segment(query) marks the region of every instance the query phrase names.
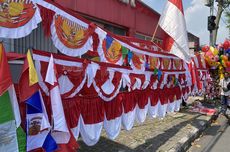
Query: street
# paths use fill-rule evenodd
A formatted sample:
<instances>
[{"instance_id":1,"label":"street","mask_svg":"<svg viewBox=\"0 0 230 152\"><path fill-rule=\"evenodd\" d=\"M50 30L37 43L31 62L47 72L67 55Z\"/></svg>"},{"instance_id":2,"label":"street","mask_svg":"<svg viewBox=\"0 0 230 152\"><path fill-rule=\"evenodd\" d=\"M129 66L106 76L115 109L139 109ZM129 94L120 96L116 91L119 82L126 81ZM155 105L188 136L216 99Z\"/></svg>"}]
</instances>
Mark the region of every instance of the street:
<instances>
[{"instance_id":1,"label":"street","mask_svg":"<svg viewBox=\"0 0 230 152\"><path fill-rule=\"evenodd\" d=\"M201 137L196 140L192 145L188 152L229 152L230 150L229 142L230 136L230 128L225 117L221 115L220 115L218 119L211 125L211 127L206 130Z\"/></svg>"}]
</instances>

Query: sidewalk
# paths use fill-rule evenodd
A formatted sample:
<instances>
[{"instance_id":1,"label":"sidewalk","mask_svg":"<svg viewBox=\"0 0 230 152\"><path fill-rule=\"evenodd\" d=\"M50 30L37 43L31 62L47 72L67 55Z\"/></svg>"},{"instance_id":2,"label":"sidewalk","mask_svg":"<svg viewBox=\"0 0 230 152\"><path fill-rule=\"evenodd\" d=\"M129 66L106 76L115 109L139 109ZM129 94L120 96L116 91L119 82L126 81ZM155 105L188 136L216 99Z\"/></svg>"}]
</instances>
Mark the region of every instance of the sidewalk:
<instances>
[{"instance_id":1,"label":"sidewalk","mask_svg":"<svg viewBox=\"0 0 230 152\"><path fill-rule=\"evenodd\" d=\"M103 131L102 135L99 142L94 146L90 147L85 145L81 140L79 141L80 147L79 152L134 152L132 151L139 152L149 152L160 151L158 152L169 151L171 152L176 151L183 151L188 148L188 147L193 140L198 137L201 132L209 125L214 117L204 115L197 113L192 113L185 109L182 109L179 113L167 115L163 120L157 119L147 118L143 124L138 125L137 123L130 131L122 130L117 138L113 141L107 138L105 132ZM190 102L190 103L196 99L192 98Z\"/></svg>"}]
</instances>

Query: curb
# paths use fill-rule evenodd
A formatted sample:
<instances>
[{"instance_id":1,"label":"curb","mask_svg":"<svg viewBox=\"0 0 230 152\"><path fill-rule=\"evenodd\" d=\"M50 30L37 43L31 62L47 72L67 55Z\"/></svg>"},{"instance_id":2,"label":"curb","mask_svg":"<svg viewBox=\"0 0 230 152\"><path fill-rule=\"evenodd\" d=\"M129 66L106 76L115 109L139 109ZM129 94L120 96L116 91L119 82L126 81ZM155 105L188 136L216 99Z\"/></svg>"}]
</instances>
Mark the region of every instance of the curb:
<instances>
[{"instance_id":1,"label":"curb","mask_svg":"<svg viewBox=\"0 0 230 152\"><path fill-rule=\"evenodd\" d=\"M217 119L219 113L218 113L214 115L209 118L209 120L205 121L201 119L199 122L199 126L197 127L194 126L192 127L190 132L182 138L174 145L167 151L169 152L183 152L187 150L188 150L191 145L191 143L195 141L195 139L197 139L204 131L205 130L211 125L212 121ZM202 116L203 115L199 116L202 117Z\"/></svg>"}]
</instances>

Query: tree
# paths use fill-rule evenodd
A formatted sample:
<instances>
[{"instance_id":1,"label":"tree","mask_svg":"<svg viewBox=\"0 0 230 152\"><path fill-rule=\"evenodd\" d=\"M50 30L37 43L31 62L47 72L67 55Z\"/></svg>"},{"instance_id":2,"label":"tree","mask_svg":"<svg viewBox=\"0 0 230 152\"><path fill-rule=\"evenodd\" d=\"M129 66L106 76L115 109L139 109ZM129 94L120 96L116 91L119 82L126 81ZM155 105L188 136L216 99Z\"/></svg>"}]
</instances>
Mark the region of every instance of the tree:
<instances>
[{"instance_id":1,"label":"tree","mask_svg":"<svg viewBox=\"0 0 230 152\"><path fill-rule=\"evenodd\" d=\"M229 28L230 30L230 10L228 11L226 11L225 15L227 19L227 28Z\"/></svg>"},{"instance_id":2,"label":"tree","mask_svg":"<svg viewBox=\"0 0 230 152\"><path fill-rule=\"evenodd\" d=\"M217 26L215 30L213 32L213 44L216 44L217 35L219 26L219 21L220 23L221 16L225 8L227 8L230 4L230 0L216 0L218 3L218 9L215 22L216 22L216 26Z\"/></svg>"}]
</instances>

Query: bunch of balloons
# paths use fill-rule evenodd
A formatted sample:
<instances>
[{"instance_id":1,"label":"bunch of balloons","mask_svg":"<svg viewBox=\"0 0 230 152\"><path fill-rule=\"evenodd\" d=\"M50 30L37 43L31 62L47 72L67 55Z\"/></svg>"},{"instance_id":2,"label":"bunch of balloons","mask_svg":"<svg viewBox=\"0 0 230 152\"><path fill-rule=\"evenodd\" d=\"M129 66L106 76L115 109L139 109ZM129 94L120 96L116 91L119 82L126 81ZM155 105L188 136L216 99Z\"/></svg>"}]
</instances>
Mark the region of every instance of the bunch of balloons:
<instances>
[{"instance_id":1,"label":"bunch of balloons","mask_svg":"<svg viewBox=\"0 0 230 152\"><path fill-rule=\"evenodd\" d=\"M209 68L215 69L220 65L219 58L219 50L217 48L206 46L205 45L202 49L202 50L205 54L204 55L206 63L211 67Z\"/></svg>"},{"instance_id":2,"label":"bunch of balloons","mask_svg":"<svg viewBox=\"0 0 230 152\"><path fill-rule=\"evenodd\" d=\"M206 62L210 67L210 68L215 69L220 66L224 67L227 71L229 69L230 71L230 40L226 40L223 44L220 44L217 48L206 46L203 47L202 50L204 53L205 58Z\"/></svg>"}]
</instances>

